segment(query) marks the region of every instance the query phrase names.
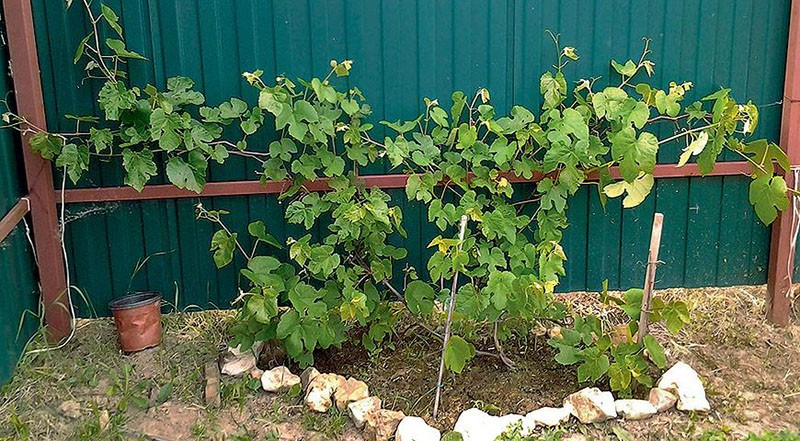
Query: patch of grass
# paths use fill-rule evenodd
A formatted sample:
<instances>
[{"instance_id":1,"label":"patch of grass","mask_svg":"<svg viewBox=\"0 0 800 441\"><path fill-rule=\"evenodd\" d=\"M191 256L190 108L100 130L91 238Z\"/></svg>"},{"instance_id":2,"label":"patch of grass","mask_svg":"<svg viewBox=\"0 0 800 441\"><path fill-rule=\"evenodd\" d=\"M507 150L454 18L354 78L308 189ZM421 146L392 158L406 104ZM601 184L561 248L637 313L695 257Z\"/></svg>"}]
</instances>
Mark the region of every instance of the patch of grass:
<instances>
[{"instance_id":1,"label":"patch of grass","mask_svg":"<svg viewBox=\"0 0 800 441\"><path fill-rule=\"evenodd\" d=\"M303 428L309 431L319 432L327 437L327 439L333 439L341 436L349 423L349 419L346 413L340 411L334 407L324 414L314 413L310 411L304 414L302 420L302 424Z\"/></svg>"},{"instance_id":2,"label":"patch of grass","mask_svg":"<svg viewBox=\"0 0 800 441\"><path fill-rule=\"evenodd\" d=\"M276 428L271 428L265 433L264 440L267 441L279 441L280 439L280 431Z\"/></svg>"},{"instance_id":3,"label":"patch of grass","mask_svg":"<svg viewBox=\"0 0 800 441\"><path fill-rule=\"evenodd\" d=\"M723 428L707 429L703 432L701 434L698 439L700 441L725 441L729 439L730 428L724 427Z\"/></svg>"},{"instance_id":4,"label":"patch of grass","mask_svg":"<svg viewBox=\"0 0 800 441\"><path fill-rule=\"evenodd\" d=\"M187 404L204 405L202 367L206 361L215 359L227 342L227 330L234 313L230 311L208 311L199 313L180 313L166 314L162 317L164 334L161 346L131 355L122 354L118 349L114 325L111 319L79 320L74 338L61 349L37 351L48 347L42 333L33 338L9 382L0 389L0 439L72 439L79 429L91 434L93 422L84 418L73 420L65 419L58 410L58 405L67 400L79 401L85 408L94 405L113 414L131 409L145 409L151 405L157 405L169 399Z\"/></svg>"},{"instance_id":5,"label":"patch of grass","mask_svg":"<svg viewBox=\"0 0 800 441\"><path fill-rule=\"evenodd\" d=\"M16 439L25 440L30 440L30 430L27 423L23 421L12 411L8 418L7 423Z\"/></svg>"},{"instance_id":6,"label":"patch of grass","mask_svg":"<svg viewBox=\"0 0 800 441\"><path fill-rule=\"evenodd\" d=\"M541 432L532 434L525 436L522 435L523 432L522 423L520 422L513 425L497 438L497 441L561 441L566 432L560 428L551 428L545 429ZM461 441L461 435L455 432L450 432L445 436L452 436L454 441Z\"/></svg>"},{"instance_id":7,"label":"patch of grass","mask_svg":"<svg viewBox=\"0 0 800 441\"><path fill-rule=\"evenodd\" d=\"M118 441L136 439L147 439L142 436L137 436L126 432L124 429L127 419L125 412L121 411L109 416L106 412L104 421L104 413L95 408L93 411L93 417L84 421L76 427L71 439L82 441Z\"/></svg>"},{"instance_id":8,"label":"patch of grass","mask_svg":"<svg viewBox=\"0 0 800 441\"><path fill-rule=\"evenodd\" d=\"M760 435L753 434L751 433L746 439L746 441L800 441L800 433L794 432L784 431L776 433L770 432L766 432Z\"/></svg>"},{"instance_id":9,"label":"patch of grass","mask_svg":"<svg viewBox=\"0 0 800 441\"><path fill-rule=\"evenodd\" d=\"M191 434L194 439L200 441L210 440L211 436L207 427L203 422L199 421L195 421L192 426L191 430Z\"/></svg>"},{"instance_id":10,"label":"patch of grass","mask_svg":"<svg viewBox=\"0 0 800 441\"><path fill-rule=\"evenodd\" d=\"M221 401L224 406L236 404L242 407L261 387L260 380L252 378L246 374L242 378L238 378L231 381L224 381L229 379L224 379L220 391Z\"/></svg>"}]
</instances>

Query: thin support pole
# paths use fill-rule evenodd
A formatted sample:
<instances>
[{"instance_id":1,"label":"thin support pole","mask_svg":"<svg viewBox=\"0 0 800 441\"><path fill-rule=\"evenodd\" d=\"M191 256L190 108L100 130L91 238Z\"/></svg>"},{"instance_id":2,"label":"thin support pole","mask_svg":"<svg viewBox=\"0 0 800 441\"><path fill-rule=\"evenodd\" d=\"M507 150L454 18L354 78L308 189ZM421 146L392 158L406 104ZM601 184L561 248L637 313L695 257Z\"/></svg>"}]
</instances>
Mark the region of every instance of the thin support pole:
<instances>
[{"instance_id":1,"label":"thin support pole","mask_svg":"<svg viewBox=\"0 0 800 441\"><path fill-rule=\"evenodd\" d=\"M655 213L652 226L649 251L644 286L638 330L637 342L641 342L648 331L649 325L649 315L652 293L654 289L656 270L657 270L658 258L663 226L663 219L664 217L662 213Z\"/></svg>"},{"instance_id":2,"label":"thin support pole","mask_svg":"<svg viewBox=\"0 0 800 441\"><path fill-rule=\"evenodd\" d=\"M445 354L450 336L457 290L459 272L455 271L452 284L451 293L448 306L448 312L443 339L443 346L437 383L433 412L433 418L437 418L443 384L442 384L445 367ZM457 252L460 253L462 248L468 217L462 214L460 225L459 240L457 247Z\"/></svg>"}]
</instances>

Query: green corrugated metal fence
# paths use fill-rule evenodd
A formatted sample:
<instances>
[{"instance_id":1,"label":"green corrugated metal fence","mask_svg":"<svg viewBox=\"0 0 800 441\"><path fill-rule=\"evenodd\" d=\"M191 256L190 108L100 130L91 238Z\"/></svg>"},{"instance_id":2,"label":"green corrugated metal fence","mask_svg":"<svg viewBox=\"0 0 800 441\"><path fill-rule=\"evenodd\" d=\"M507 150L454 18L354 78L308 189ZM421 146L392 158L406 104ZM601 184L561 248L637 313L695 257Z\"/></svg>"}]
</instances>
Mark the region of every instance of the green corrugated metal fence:
<instances>
[{"instance_id":1,"label":"green corrugated metal fence","mask_svg":"<svg viewBox=\"0 0 800 441\"><path fill-rule=\"evenodd\" d=\"M5 240L0 241L0 385L9 377L16 363L21 350L27 340L37 328L38 323L35 317L24 312L26 311L37 312L38 289L31 250L25 235L25 227L20 223ZM0 217L4 216L17 202L23 194L24 188L19 138L10 130L0 130ZM0 96L6 98L11 88L11 82L8 69L8 56L4 37L0 42Z\"/></svg>"},{"instance_id":2,"label":"green corrugated metal fence","mask_svg":"<svg viewBox=\"0 0 800 441\"><path fill-rule=\"evenodd\" d=\"M666 87L669 81L693 81L698 91L690 100L724 85L762 106L758 136L778 138L790 1L782 0L525 1L521 0L417 1L108 0L125 22L127 45L152 61L131 63L130 74L135 83L164 85L168 76L185 75L195 79L211 104L239 94L253 101L256 93L240 78L240 72L263 68L267 79L279 74L306 77L324 75L331 59L352 59L356 63L348 84L359 86L374 109L374 121L414 117L422 108L423 95L447 101L452 90L473 91L484 85L491 90L494 103L503 110L515 104L537 107L539 75L555 61L548 29L561 34L562 44L576 46L583 58L566 70L570 79L592 76L611 77L608 59L623 60L639 56L643 37L650 37L657 69L653 82ZM569 259L562 290L596 289L606 277L613 288L642 284L650 221L655 210L666 215L658 287L764 283L766 274L769 230L758 224L747 200L747 177L660 179L653 194L641 207L623 212L617 200L602 209L595 195L585 188L572 200L564 243ZM69 251L76 284L85 290L101 313L109 299L123 294L128 287L160 289L169 297L178 290L181 304L226 306L236 293L234 269L215 270L207 249L212 227L194 221L193 200L73 205L69 206ZM63 114L95 114L96 84L81 83L82 66L72 66L74 49L88 28L80 8L66 12L61 1L33 0L48 120L52 129L71 128ZM231 226L242 229L250 220L265 219L279 238L300 233L296 227L283 224L280 204L269 195L202 199L205 206L232 211ZM424 268L426 243L437 233L425 220L425 208L405 201L401 191L393 194L405 213L410 263ZM234 157L222 168L213 168L210 175L217 181L255 178L253 165ZM118 167L95 168L85 185L120 185ZM161 251L134 280L129 278L138 259ZM675 145L660 153L660 162L676 162L679 146ZM382 165L366 172L389 172Z\"/></svg>"}]
</instances>

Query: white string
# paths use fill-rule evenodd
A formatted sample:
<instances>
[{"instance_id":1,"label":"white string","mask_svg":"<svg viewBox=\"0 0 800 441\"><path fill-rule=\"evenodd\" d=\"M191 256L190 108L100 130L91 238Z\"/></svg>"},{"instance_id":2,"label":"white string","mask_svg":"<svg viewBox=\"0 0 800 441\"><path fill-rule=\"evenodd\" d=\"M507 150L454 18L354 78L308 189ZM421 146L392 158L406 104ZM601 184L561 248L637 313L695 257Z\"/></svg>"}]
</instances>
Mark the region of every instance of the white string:
<instances>
[{"instance_id":1,"label":"white string","mask_svg":"<svg viewBox=\"0 0 800 441\"><path fill-rule=\"evenodd\" d=\"M70 327L71 325L70 333L66 339L57 346L28 351L27 354L33 354L55 350L65 347L71 341L75 334L77 321L73 303L71 297L71 282L68 255L65 243L65 231L66 227L65 216L65 192L67 171L65 166L62 173L62 179L60 191L60 195L61 203L59 224L60 222L60 243L64 262L66 281L66 299L68 303L71 318Z\"/></svg>"},{"instance_id":2,"label":"white string","mask_svg":"<svg viewBox=\"0 0 800 441\"><path fill-rule=\"evenodd\" d=\"M791 227L790 256L794 256L795 254L798 237L798 233L800 233L800 199L795 192L791 199L792 212ZM794 298L793 274L794 268L794 259L790 258L787 261L787 270L789 285L788 297ZM792 166L791 171L793 174L793 188L796 192L800 186L800 166Z\"/></svg>"}]
</instances>

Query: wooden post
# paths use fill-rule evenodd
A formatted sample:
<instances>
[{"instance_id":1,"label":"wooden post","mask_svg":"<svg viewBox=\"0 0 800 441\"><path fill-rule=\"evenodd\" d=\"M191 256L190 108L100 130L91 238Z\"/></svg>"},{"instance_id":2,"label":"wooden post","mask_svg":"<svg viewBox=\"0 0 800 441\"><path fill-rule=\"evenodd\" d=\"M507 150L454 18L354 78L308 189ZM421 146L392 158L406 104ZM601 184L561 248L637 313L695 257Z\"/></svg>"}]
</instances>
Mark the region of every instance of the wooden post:
<instances>
[{"instance_id":1,"label":"wooden post","mask_svg":"<svg viewBox=\"0 0 800 441\"><path fill-rule=\"evenodd\" d=\"M795 198L790 196L790 204L788 209L780 214L772 226L767 284L767 317L770 322L781 325L788 325L791 308L792 273L794 269L794 255L791 243L792 227L795 204ZM800 101L800 40L800 1L794 0L791 5L790 20L782 111L780 144L786 153L792 166L800 166ZM792 189L797 183L791 170L786 170L784 175L787 185Z\"/></svg>"},{"instance_id":2,"label":"wooden post","mask_svg":"<svg viewBox=\"0 0 800 441\"><path fill-rule=\"evenodd\" d=\"M70 333L71 316L66 293L66 275L59 234L59 226L51 163L34 154L25 136L22 147L35 246L36 251L48 339L52 342L60 341ZM30 0L3 0L3 4L17 109L18 113L26 118L34 125L45 128L46 124L39 66Z\"/></svg>"},{"instance_id":3,"label":"wooden post","mask_svg":"<svg viewBox=\"0 0 800 441\"><path fill-rule=\"evenodd\" d=\"M649 249L641 308L637 341L641 342L647 333L649 325L649 314L651 297L655 282L655 276L657 268L659 251L662 233L664 215L661 213L655 213L654 216Z\"/></svg>"}]
</instances>

